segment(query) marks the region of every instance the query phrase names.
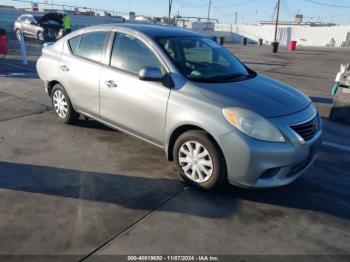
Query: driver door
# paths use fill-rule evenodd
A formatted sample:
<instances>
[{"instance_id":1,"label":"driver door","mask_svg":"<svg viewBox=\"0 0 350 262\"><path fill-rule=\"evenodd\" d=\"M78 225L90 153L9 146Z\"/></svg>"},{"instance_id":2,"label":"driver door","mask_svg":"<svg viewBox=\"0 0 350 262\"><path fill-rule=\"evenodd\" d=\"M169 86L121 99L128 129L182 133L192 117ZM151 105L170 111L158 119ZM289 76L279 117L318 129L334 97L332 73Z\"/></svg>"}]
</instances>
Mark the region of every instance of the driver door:
<instances>
[{"instance_id":1,"label":"driver door","mask_svg":"<svg viewBox=\"0 0 350 262\"><path fill-rule=\"evenodd\" d=\"M158 59L148 46L139 39L130 35L120 33L116 33L114 39L111 55L110 64L102 69L100 81L100 117L104 120L127 132L143 138L157 145L163 145L164 137L164 130L168 98L170 93L170 89L164 86L161 82L143 81L139 79L138 74L141 69L145 67L156 67L161 69L162 66Z\"/></svg>"}]
</instances>

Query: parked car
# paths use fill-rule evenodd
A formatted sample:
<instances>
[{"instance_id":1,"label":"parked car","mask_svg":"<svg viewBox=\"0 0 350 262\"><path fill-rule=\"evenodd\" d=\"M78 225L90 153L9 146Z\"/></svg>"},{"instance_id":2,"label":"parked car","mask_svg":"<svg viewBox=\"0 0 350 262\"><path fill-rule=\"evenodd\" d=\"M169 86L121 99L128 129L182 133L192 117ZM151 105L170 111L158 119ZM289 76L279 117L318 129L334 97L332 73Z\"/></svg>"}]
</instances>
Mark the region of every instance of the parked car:
<instances>
[{"instance_id":1,"label":"parked car","mask_svg":"<svg viewBox=\"0 0 350 262\"><path fill-rule=\"evenodd\" d=\"M40 40L38 41L43 41L47 39L55 39L60 31L63 27L62 22L63 15L56 13L48 13L42 16L34 16L30 14L24 14L17 18L14 24L14 30L18 39L21 34L24 36L34 38Z\"/></svg>"},{"instance_id":2,"label":"parked car","mask_svg":"<svg viewBox=\"0 0 350 262\"><path fill-rule=\"evenodd\" d=\"M73 123L80 114L87 116L113 128L121 130L151 143L163 149L169 160L173 161L181 176L192 185L200 188L211 189L217 188L227 180L234 185L250 188L262 188L286 185L298 178L308 169L315 159L322 131L321 119L310 99L292 87L255 72L240 62L232 53L206 37L191 31L163 26L134 24L92 26L76 31L53 44L44 46L42 54L37 63L37 71L45 86L59 120L65 123Z\"/></svg>"}]
</instances>

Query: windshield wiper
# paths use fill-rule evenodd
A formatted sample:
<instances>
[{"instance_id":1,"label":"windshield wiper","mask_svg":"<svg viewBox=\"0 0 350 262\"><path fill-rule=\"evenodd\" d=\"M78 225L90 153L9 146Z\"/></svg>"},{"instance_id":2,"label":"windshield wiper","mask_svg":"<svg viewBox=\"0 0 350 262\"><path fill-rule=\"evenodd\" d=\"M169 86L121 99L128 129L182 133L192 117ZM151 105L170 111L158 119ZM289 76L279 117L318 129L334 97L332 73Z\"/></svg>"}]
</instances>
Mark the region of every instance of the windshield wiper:
<instances>
[{"instance_id":1,"label":"windshield wiper","mask_svg":"<svg viewBox=\"0 0 350 262\"><path fill-rule=\"evenodd\" d=\"M214 82L218 82L232 80L237 80L237 79L250 77L250 75L242 74L231 74L229 75L225 75L219 76L208 78L206 78L207 81Z\"/></svg>"},{"instance_id":2,"label":"windshield wiper","mask_svg":"<svg viewBox=\"0 0 350 262\"><path fill-rule=\"evenodd\" d=\"M230 82L230 81L241 80L251 78L255 76L251 74L247 75L248 74L229 74L231 75L226 75L211 77L206 78L202 77L189 77L189 79L196 82L211 83Z\"/></svg>"}]
</instances>

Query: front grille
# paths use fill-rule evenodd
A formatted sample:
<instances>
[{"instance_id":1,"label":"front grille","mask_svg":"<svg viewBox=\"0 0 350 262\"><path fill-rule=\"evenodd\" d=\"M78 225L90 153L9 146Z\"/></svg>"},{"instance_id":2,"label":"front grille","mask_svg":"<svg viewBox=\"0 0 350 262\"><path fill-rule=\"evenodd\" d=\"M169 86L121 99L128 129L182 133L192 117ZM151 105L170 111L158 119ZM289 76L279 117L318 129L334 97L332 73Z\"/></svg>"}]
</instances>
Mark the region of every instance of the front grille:
<instances>
[{"instance_id":1,"label":"front grille","mask_svg":"<svg viewBox=\"0 0 350 262\"><path fill-rule=\"evenodd\" d=\"M317 114L313 119L307 122L300 124L290 126L290 128L296 132L304 141L308 141L312 139L317 132L319 128L319 122Z\"/></svg>"}]
</instances>

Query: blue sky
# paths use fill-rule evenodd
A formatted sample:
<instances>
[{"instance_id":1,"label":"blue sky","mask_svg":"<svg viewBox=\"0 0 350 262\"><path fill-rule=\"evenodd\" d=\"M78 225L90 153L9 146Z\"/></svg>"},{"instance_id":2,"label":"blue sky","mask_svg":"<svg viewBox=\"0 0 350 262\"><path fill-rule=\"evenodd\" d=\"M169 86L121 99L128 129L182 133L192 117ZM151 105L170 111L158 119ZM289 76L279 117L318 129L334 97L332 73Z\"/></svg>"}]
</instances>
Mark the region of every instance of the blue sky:
<instances>
[{"instance_id":1,"label":"blue sky","mask_svg":"<svg viewBox=\"0 0 350 262\"><path fill-rule=\"evenodd\" d=\"M307 21L319 21L332 22L342 24L350 24L350 0L281 0L281 20L290 20L298 11L304 14ZM259 20L270 20L272 16L276 0L212 0L211 18L217 18L222 22L234 22L234 13L238 11L238 23L253 23ZM123 12L134 11L138 14L161 16L167 15L168 0L70 0L53 0L54 3L70 5L84 6L88 7L112 10ZM209 0L174 0L173 14L180 12L180 15L187 16L196 16L207 17L208 5ZM24 7L30 7L30 3L20 3L10 0L0 0L0 4L6 4ZM315 3L322 3L336 6L319 5ZM46 0L39 0L38 1L43 2ZM51 0L46 1L51 3Z\"/></svg>"}]
</instances>

